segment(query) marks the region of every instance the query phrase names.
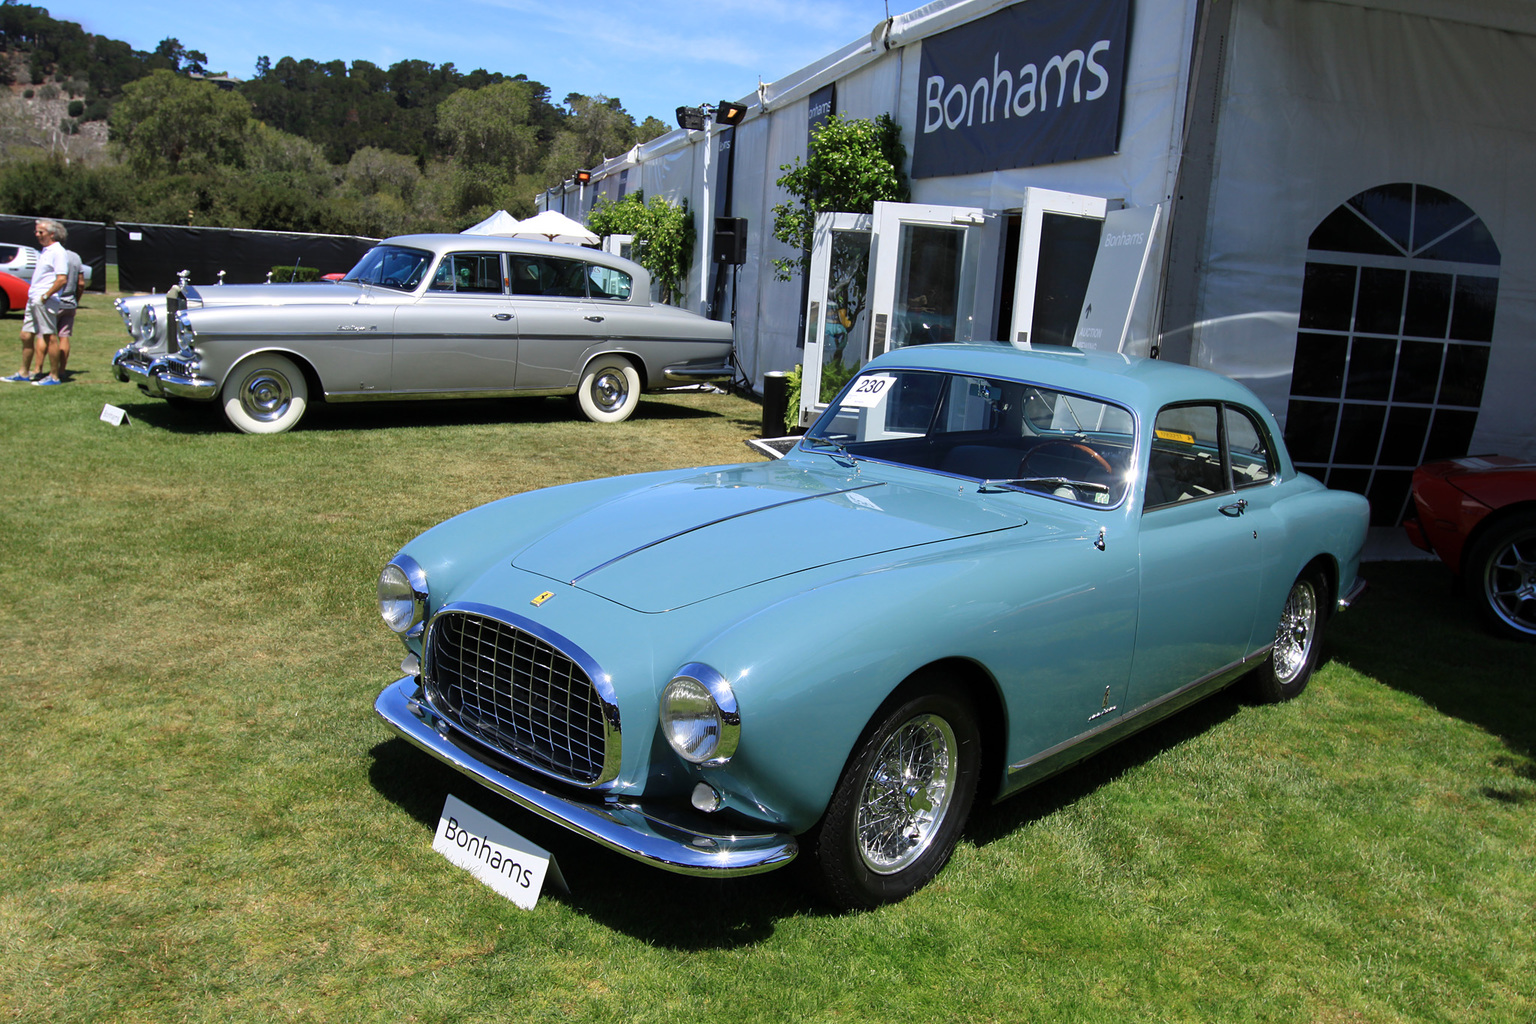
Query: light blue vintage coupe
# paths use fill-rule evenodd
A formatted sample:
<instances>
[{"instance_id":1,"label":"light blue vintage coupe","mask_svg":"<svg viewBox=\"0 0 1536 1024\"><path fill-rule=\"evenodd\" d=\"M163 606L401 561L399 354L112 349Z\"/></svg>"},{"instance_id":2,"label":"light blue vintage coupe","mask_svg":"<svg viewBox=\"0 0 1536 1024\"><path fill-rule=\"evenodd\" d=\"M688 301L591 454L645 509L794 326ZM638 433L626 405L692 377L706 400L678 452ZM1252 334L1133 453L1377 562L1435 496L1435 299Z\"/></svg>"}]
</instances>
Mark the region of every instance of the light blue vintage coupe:
<instances>
[{"instance_id":1,"label":"light blue vintage coupe","mask_svg":"<svg viewBox=\"0 0 1536 1024\"><path fill-rule=\"evenodd\" d=\"M1071 350L1029 351L1001 345L907 347L872 360L782 460L598 480L508 497L457 516L413 540L386 565L378 584L382 616L406 644L405 676L384 689L375 708L400 736L519 805L620 852L669 871L718 876L766 871L806 855L833 904L861 908L903 898L946 863L976 798L1001 799L1243 676L1260 700L1285 701L1307 686L1328 616L1353 598L1369 514L1362 496L1330 490L1294 469L1274 420L1248 389L1192 367Z\"/></svg>"}]
</instances>

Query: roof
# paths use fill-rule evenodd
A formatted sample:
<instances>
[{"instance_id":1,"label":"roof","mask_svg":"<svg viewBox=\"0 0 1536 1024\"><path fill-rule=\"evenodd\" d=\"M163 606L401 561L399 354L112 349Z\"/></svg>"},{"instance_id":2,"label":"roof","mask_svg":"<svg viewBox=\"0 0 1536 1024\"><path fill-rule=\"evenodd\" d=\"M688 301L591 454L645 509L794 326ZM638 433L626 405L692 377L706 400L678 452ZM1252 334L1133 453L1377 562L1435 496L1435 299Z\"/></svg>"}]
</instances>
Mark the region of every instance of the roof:
<instances>
[{"instance_id":1,"label":"roof","mask_svg":"<svg viewBox=\"0 0 1536 1024\"><path fill-rule=\"evenodd\" d=\"M1135 409L1148 410L1172 402L1198 399L1235 401L1255 409L1263 409L1262 403L1249 389L1229 378L1207 370L1176 363L1121 354L1093 352L1063 347L1017 347L1004 342L911 346L886 353L864 367L900 367L941 370L1035 382L1071 392L1105 398Z\"/></svg>"}]
</instances>

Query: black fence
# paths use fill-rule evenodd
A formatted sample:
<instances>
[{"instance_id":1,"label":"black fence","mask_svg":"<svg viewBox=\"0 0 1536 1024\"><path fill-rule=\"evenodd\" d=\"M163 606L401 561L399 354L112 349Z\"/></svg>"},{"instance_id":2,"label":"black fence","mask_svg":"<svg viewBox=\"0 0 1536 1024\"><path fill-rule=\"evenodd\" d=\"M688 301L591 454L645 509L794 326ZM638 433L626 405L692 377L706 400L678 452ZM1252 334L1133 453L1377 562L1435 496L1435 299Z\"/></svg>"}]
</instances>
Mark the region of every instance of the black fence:
<instances>
[{"instance_id":1,"label":"black fence","mask_svg":"<svg viewBox=\"0 0 1536 1024\"><path fill-rule=\"evenodd\" d=\"M324 235L207 227L186 227L156 224L118 223L115 227L119 288L125 292L163 291L177 283L180 271L189 271L191 284L218 284L221 270L226 283L261 283L273 267L300 265L319 269L321 274L347 272L377 240L358 236Z\"/></svg>"},{"instance_id":2,"label":"black fence","mask_svg":"<svg viewBox=\"0 0 1536 1024\"><path fill-rule=\"evenodd\" d=\"M106 283L108 228L104 223L57 219L67 229L68 237L63 243L65 247L79 255L82 262L91 268L90 291L105 291ZM38 248L38 241L34 233L37 216L0 215L0 242Z\"/></svg>"}]
</instances>

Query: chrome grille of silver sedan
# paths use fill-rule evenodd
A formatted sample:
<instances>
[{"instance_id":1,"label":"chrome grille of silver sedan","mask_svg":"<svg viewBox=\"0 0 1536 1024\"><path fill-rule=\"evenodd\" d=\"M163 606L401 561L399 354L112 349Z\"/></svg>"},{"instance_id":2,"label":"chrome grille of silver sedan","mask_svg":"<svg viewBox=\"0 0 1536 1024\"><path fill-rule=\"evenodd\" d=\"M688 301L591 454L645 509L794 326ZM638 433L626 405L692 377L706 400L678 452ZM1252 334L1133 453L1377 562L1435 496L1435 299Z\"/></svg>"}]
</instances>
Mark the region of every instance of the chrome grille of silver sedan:
<instances>
[{"instance_id":1,"label":"chrome grille of silver sedan","mask_svg":"<svg viewBox=\"0 0 1536 1024\"><path fill-rule=\"evenodd\" d=\"M533 633L482 614L447 611L434 618L427 637L427 689L433 705L470 734L522 762L557 777L585 786L605 781L609 759L610 721L617 720L585 671L576 661Z\"/></svg>"}]
</instances>

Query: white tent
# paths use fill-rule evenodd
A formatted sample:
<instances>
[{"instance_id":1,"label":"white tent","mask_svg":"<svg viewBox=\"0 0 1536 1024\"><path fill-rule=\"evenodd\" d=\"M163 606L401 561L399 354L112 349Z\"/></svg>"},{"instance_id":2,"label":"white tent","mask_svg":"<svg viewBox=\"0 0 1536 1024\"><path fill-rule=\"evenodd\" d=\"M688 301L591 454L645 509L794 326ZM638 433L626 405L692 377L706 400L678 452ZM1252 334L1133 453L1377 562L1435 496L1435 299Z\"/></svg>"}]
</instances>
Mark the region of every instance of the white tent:
<instances>
[{"instance_id":1,"label":"white tent","mask_svg":"<svg viewBox=\"0 0 1536 1024\"><path fill-rule=\"evenodd\" d=\"M488 218L466 229L460 233L471 234L505 236L514 236L519 232L520 222L504 210L499 210Z\"/></svg>"},{"instance_id":2,"label":"white tent","mask_svg":"<svg viewBox=\"0 0 1536 1024\"><path fill-rule=\"evenodd\" d=\"M516 237L541 238L551 241L575 244L596 244L601 240L580 223L555 210L546 210L518 224L515 233Z\"/></svg>"}]
</instances>

